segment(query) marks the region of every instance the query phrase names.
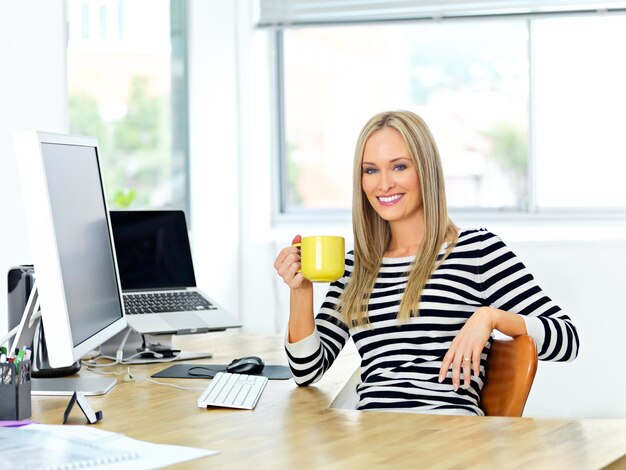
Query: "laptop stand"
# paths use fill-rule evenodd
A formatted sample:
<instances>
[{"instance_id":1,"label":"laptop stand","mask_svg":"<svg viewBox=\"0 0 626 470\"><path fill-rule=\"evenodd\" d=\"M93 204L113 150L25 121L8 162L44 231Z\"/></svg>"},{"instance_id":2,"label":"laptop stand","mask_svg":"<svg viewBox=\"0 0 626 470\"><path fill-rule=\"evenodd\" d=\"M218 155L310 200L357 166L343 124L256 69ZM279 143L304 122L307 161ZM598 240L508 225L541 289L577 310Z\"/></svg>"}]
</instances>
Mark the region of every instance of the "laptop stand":
<instances>
[{"instance_id":1,"label":"laptop stand","mask_svg":"<svg viewBox=\"0 0 626 470\"><path fill-rule=\"evenodd\" d=\"M101 355L107 359L116 360L125 364L134 364L155 363L179 361L183 361L201 358L208 358L212 357L212 353L208 352L189 352L183 351L172 346L172 335L151 335L145 334L143 335L128 327L101 345Z\"/></svg>"}]
</instances>

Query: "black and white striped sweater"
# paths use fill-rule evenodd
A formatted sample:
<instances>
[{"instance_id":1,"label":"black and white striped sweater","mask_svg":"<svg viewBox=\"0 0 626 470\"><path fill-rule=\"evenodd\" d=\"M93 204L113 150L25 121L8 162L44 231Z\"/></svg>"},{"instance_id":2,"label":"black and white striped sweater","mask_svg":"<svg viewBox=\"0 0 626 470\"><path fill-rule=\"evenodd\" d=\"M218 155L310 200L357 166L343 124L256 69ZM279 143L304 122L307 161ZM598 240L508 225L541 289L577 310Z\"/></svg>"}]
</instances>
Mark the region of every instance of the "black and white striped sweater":
<instances>
[{"instance_id":1,"label":"black and white striped sweater","mask_svg":"<svg viewBox=\"0 0 626 470\"><path fill-rule=\"evenodd\" d=\"M529 333L537 344L540 361L571 361L577 356L579 343L576 329L571 321L551 299L545 295L526 268L500 238L484 229L461 231L457 244L448 257L432 274L422 293L418 316L401 323L396 320L399 306L408 278L407 274L415 257L397 258L384 258L369 303L370 327L348 328L334 309L353 269L353 252L347 253L344 277L332 284L316 319L316 330L311 336L295 343L285 342L289 363L297 385L308 385L319 380L331 365L351 335L361 357L361 383L358 388L359 401L356 409L388 409L483 415L479 405L479 394L484 382L484 368L492 338L483 350L479 378L473 377L469 388L453 390L450 371L442 383L438 383L438 374L444 356L454 338L474 311L483 306L490 306L522 315ZM448 244L444 244L439 253L440 260Z\"/></svg>"}]
</instances>

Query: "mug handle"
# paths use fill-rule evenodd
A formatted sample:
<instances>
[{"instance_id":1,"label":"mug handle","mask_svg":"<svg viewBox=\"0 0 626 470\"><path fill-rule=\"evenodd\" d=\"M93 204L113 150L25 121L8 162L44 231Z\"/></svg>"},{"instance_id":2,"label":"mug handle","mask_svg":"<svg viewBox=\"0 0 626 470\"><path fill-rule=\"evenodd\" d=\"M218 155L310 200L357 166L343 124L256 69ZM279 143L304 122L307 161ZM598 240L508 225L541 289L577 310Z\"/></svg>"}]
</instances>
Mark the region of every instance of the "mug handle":
<instances>
[{"instance_id":1,"label":"mug handle","mask_svg":"<svg viewBox=\"0 0 626 470\"><path fill-rule=\"evenodd\" d=\"M301 247L302 243L300 242L292 244L293 247L296 247L301 249ZM296 272L301 273L301 269L300 269Z\"/></svg>"}]
</instances>

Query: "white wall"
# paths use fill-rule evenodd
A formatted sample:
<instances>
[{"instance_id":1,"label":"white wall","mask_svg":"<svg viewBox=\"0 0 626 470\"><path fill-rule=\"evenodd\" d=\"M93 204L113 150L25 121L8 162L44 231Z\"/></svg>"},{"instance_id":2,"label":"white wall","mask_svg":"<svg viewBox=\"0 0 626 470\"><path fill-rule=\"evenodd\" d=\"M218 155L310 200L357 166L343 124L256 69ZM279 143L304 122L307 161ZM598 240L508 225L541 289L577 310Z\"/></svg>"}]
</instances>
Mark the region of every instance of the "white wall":
<instances>
[{"instance_id":1,"label":"white wall","mask_svg":"<svg viewBox=\"0 0 626 470\"><path fill-rule=\"evenodd\" d=\"M613 416L626 417L626 377L623 373L621 363L626 351L623 340L626 329L626 305L623 301L626 278L626 237L619 240L517 242L509 244L535 276L543 289L570 317L577 327L580 341L579 355L573 363L560 363L540 362L531 394L525 412L525 416L548 417L609 417Z\"/></svg>"},{"instance_id":2,"label":"white wall","mask_svg":"<svg viewBox=\"0 0 626 470\"><path fill-rule=\"evenodd\" d=\"M192 244L198 285L219 303L234 314L240 316L240 232L239 153L237 79L237 2L226 2L218 0L190 0L189 5L189 72L191 220Z\"/></svg>"},{"instance_id":3,"label":"white wall","mask_svg":"<svg viewBox=\"0 0 626 470\"><path fill-rule=\"evenodd\" d=\"M65 0L24 0L17 2L1 2L0 11L0 127L0 333L6 332L7 286L7 271L12 266L31 262L19 186L17 182L17 169L13 146L13 135L16 130L32 128L53 132L67 132L67 100L65 51L66 47L65 24Z\"/></svg>"}]
</instances>

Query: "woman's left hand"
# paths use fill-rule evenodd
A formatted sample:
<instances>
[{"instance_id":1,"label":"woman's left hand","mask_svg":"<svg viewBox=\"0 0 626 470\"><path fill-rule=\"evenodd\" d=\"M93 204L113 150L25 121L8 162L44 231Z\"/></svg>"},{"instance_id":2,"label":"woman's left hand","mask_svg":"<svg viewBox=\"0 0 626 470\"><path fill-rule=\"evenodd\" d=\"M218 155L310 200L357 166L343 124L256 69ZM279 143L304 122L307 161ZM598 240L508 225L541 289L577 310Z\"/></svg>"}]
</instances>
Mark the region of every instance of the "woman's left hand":
<instances>
[{"instance_id":1,"label":"woman's left hand","mask_svg":"<svg viewBox=\"0 0 626 470\"><path fill-rule=\"evenodd\" d=\"M463 376L464 389L470 385L472 370L477 378L480 371L480 361L482 352L494 328L495 321L492 308L488 307L480 307L470 317L452 343L444 358L439 374L439 382L442 382L446 376L449 369L452 368L452 380L454 391L458 390L461 382L461 372Z\"/></svg>"}]
</instances>

